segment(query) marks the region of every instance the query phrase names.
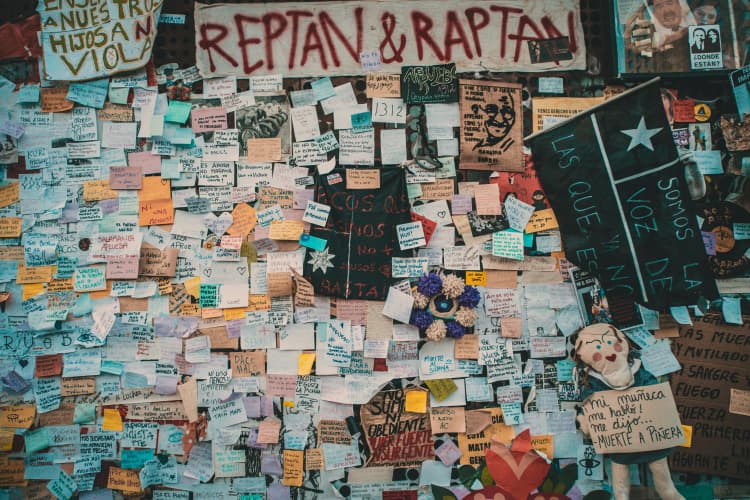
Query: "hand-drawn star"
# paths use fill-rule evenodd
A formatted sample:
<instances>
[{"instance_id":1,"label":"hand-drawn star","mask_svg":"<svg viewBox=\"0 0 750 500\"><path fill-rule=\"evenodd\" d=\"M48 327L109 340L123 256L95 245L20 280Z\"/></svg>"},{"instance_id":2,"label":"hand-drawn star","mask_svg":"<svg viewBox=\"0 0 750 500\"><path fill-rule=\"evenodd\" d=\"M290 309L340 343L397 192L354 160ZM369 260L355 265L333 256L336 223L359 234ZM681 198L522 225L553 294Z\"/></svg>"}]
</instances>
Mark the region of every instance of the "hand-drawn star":
<instances>
[{"instance_id":1,"label":"hand-drawn star","mask_svg":"<svg viewBox=\"0 0 750 500\"><path fill-rule=\"evenodd\" d=\"M336 267L332 263L332 261L335 257L335 255L329 253L327 248L322 251L313 251L311 254L311 258L308 262L308 264L312 265L312 271L320 270L324 274L326 274L328 269Z\"/></svg>"},{"instance_id":2,"label":"hand-drawn star","mask_svg":"<svg viewBox=\"0 0 750 500\"><path fill-rule=\"evenodd\" d=\"M631 139L627 151L630 151L639 145L642 145L652 151L654 151L654 149L651 138L662 130L662 128L647 129L645 122L645 118L642 116L636 129L621 130L621 133L628 135Z\"/></svg>"}]
</instances>

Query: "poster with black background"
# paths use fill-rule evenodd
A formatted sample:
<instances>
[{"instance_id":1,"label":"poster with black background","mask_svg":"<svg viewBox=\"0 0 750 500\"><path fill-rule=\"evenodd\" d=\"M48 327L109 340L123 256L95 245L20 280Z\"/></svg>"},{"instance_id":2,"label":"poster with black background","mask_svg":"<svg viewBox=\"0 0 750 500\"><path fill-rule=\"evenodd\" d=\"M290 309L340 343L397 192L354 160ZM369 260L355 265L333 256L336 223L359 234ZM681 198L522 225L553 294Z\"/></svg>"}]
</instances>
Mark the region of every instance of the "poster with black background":
<instances>
[{"instance_id":1,"label":"poster with black background","mask_svg":"<svg viewBox=\"0 0 750 500\"><path fill-rule=\"evenodd\" d=\"M412 252L400 250L395 226L411 221L405 180L402 168L380 169L380 187L376 189L346 189L347 168L337 168L325 175L319 176L316 188L316 202L332 206L325 229L314 225L309 234L327 241L327 247L322 251L308 251L304 267L304 275L313 284L316 294L351 299L384 300L391 284L391 257L409 256Z\"/></svg>"}]
</instances>

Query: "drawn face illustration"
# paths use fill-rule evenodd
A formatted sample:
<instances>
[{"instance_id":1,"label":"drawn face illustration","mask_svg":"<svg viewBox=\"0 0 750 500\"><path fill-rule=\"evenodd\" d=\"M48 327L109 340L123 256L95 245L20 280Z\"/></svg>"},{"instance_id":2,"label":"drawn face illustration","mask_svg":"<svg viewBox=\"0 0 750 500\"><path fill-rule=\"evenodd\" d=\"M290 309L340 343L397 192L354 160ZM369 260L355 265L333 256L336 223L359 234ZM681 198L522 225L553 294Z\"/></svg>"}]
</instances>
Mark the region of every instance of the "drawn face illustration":
<instances>
[{"instance_id":1,"label":"drawn face illustration","mask_svg":"<svg viewBox=\"0 0 750 500\"><path fill-rule=\"evenodd\" d=\"M599 373L612 385L617 386L627 383L631 376L628 362L629 346L623 334L607 323L598 323L585 328L579 332L576 344L576 355L579 359Z\"/></svg>"}]
</instances>

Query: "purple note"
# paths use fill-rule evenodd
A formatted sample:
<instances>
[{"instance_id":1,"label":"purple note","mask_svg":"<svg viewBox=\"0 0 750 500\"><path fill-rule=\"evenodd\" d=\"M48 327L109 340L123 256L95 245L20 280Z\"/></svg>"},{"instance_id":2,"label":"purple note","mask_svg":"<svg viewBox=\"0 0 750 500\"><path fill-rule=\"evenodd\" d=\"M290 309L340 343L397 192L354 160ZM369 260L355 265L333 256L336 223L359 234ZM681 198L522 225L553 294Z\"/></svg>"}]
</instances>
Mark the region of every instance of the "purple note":
<instances>
[{"instance_id":1,"label":"purple note","mask_svg":"<svg viewBox=\"0 0 750 500\"><path fill-rule=\"evenodd\" d=\"M245 407L246 413L248 418L261 418L261 398L256 396L250 396L248 397L243 397L243 402Z\"/></svg>"},{"instance_id":2,"label":"purple note","mask_svg":"<svg viewBox=\"0 0 750 500\"><path fill-rule=\"evenodd\" d=\"M462 215L466 214L472 210L472 197L468 195L460 194L454 194L452 198L451 207L451 213L454 215Z\"/></svg>"},{"instance_id":3,"label":"purple note","mask_svg":"<svg viewBox=\"0 0 750 500\"><path fill-rule=\"evenodd\" d=\"M702 236L707 255L712 256L716 255L716 234L712 232L701 231Z\"/></svg>"},{"instance_id":4,"label":"purple note","mask_svg":"<svg viewBox=\"0 0 750 500\"><path fill-rule=\"evenodd\" d=\"M156 380L155 393L161 395L171 395L176 394L177 390L177 384L179 380L179 377L175 375L157 375Z\"/></svg>"},{"instance_id":5,"label":"purple note","mask_svg":"<svg viewBox=\"0 0 750 500\"><path fill-rule=\"evenodd\" d=\"M279 475L279 476L283 474L282 467L280 461L280 456L275 454L261 454L261 473L275 475Z\"/></svg>"},{"instance_id":6,"label":"purple note","mask_svg":"<svg viewBox=\"0 0 750 500\"><path fill-rule=\"evenodd\" d=\"M244 318L239 320L232 320L226 321L227 336L229 339L238 338L241 336L241 328L245 323Z\"/></svg>"}]
</instances>

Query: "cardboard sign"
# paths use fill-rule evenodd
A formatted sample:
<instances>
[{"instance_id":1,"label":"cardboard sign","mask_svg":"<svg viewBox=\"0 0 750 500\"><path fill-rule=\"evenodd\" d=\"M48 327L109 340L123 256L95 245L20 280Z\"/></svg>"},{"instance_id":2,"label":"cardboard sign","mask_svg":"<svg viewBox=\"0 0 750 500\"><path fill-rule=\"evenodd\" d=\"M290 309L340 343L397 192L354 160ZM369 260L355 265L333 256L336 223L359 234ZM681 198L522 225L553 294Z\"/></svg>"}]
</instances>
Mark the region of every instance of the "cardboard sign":
<instances>
[{"instance_id":1,"label":"cardboard sign","mask_svg":"<svg viewBox=\"0 0 750 500\"><path fill-rule=\"evenodd\" d=\"M521 85L517 84L477 80L461 80L459 85L461 114L460 169L497 170L523 172L525 164L522 152L523 128L521 92Z\"/></svg>"},{"instance_id":2,"label":"cardboard sign","mask_svg":"<svg viewBox=\"0 0 750 500\"><path fill-rule=\"evenodd\" d=\"M669 382L617 391L606 391L596 392L583 403L584 414L589 424L592 440L597 453L640 452L665 449L681 445L686 441Z\"/></svg>"},{"instance_id":3,"label":"cardboard sign","mask_svg":"<svg viewBox=\"0 0 750 500\"><path fill-rule=\"evenodd\" d=\"M403 407L406 402L406 394L403 389L392 391L385 391L377 393L368 404L362 406L360 410L360 416L366 437L372 453L367 465L371 466L386 465L402 467L419 465L426 460L431 460L434 456L434 445L430 423L430 415L423 413L403 413Z\"/></svg>"},{"instance_id":4,"label":"cardboard sign","mask_svg":"<svg viewBox=\"0 0 750 500\"><path fill-rule=\"evenodd\" d=\"M750 452L750 442L736 437L750 433L750 419L742 413L742 397L750 388L750 346L746 345L747 332L750 327L750 317L742 316L743 325L730 325L725 323L719 314L713 313L693 319L693 325L684 325L679 328L679 337L672 339L672 351L683 368L671 376L672 388L682 423L693 428L691 448L678 448L670 458L671 470L698 473L708 473L740 479L747 478L746 458ZM718 431L732 428L732 433Z\"/></svg>"}]
</instances>

